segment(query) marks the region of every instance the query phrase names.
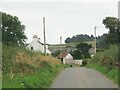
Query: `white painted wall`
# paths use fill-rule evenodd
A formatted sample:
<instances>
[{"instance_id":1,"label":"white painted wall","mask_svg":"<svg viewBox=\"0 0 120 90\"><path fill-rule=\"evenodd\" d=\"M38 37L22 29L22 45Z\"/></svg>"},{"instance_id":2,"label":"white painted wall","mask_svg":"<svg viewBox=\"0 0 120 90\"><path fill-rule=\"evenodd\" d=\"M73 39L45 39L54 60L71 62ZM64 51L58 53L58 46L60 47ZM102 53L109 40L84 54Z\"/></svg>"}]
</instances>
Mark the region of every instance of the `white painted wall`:
<instances>
[{"instance_id":1,"label":"white painted wall","mask_svg":"<svg viewBox=\"0 0 120 90\"><path fill-rule=\"evenodd\" d=\"M77 64L82 65L82 61L84 60L74 60L74 64Z\"/></svg>"},{"instance_id":2,"label":"white painted wall","mask_svg":"<svg viewBox=\"0 0 120 90\"><path fill-rule=\"evenodd\" d=\"M63 64L66 64L65 59L64 57L63 60Z\"/></svg>"},{"instance_id":3,"label":"white painted wall","mask_svg":"<svg viewBox=\"0 0 120 90\"><path fill-rule=\"evenodd\" d=\"M41 51L39 52L44 53L44 49L42 45L37 42L33 41L26 47L26 48L30 50L31 50L31 47L33 47L33 51Z\"/></svg>"},{"instance_id":4,"label":"white painted wall","mask_svg":"<svg viewBox=\"0 0 120 90\"><path fill-rule=\"evenodd\" d=\"M69 52L65 57L64 59L63 57L63 63L66 64L72 64L73 62L73 58L71 54Z\"/></svg>"},{"instance_id":5,"label":"white painted wall","mask_svg":"<svg viewBox=\"0 0 120 90\"><path fill-rule=\"evenodd\" d=\"M33 40L26 48L30 50L31 50L31 47L33 47L33 51L35 51L39 52L44 53L44 44L43 46L40 42L39 44L40 40L41 39L37 39L39 38L33 36ZM46 52L47 54L51 54L51 53L48 49L48 45L46 45ZM39 41L39 42L38 43L38 41Z\"/></svg>"}]
</instances>

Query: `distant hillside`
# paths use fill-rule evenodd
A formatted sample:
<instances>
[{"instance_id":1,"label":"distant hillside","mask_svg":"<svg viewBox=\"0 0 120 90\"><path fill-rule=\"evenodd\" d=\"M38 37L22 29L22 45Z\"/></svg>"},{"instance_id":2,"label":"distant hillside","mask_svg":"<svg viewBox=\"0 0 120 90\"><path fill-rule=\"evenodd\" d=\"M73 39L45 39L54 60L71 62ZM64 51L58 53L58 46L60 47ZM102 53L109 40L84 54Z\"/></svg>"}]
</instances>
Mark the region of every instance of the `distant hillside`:
<instances>
[{"instance_id":1,"label":"distant hillside","mask_svg":"<svg viewBox=\"0 0 120 90\"><path fill-rule=\"evenodd\" d=\"M76 35L70 38L69 36L65 41L65 43L69 43L78 42L89 41L93 41L94 40L94 36L92 35L90 36L86 34L85 35L81 34L80 35Z\"/></svg>"},{"instance_id":2,"label":"distant hillside","mask_svg":"<svg viewBox=\"0 0 120 90\"><path fill-rule=\"evenodd\" d=\"M81 34L80 35L76 35L70 38L71 37L66 38L65 43L68 44L70 43L71 46L71 43L77 43L82 42L86 42L93 45L94 42L93 42L95 38L93 35L90 36L86 34L85 35ZM108 45L107 41L108 43L107 38L107 34L102 34L104 35L98 36L96 37L97 43L97 48L102 49L106 48Z\"/></svg>"}]
</instances>

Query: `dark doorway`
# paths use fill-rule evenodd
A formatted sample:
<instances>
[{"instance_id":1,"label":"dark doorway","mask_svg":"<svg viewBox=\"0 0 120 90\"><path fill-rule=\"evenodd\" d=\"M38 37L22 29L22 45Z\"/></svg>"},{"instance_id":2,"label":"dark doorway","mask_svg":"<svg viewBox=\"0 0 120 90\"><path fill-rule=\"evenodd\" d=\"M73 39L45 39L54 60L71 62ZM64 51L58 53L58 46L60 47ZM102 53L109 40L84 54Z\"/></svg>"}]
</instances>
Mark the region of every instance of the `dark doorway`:
<instances>
[{"instance_id":1,"label":"dark doorway","mask_svg":"<svg viewBox=\"0 0 120 90\"><path fill-rule=\"evenodd\" d=\"M33 47L31 47L31 50L33 50Z\"/></svg>"}]
</instances>

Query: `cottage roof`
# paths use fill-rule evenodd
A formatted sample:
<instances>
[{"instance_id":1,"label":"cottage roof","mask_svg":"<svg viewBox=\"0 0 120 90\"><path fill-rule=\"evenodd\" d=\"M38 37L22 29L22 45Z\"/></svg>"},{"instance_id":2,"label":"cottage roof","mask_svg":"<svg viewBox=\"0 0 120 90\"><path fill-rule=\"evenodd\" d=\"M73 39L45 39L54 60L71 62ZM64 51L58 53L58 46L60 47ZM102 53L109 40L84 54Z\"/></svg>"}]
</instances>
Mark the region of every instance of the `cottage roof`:
<instances>
[{"instance_id":1,"label":"cottage roof","mask_svg":"<svg viewBox=\"0 0 120 90\"><path fill-rule=\"evenodd\" d=\"M37 38L37 35L33 35L33 38Z\"/></svg>"},{"instance_id":2,"label":"cottage roof","mask_svg":"<svg viewBox=\"0 0 120 90\"><path fill-rule=\"evenodd\" d=\"M34 41L35 38L35 42L36 40L39 44L44 45L41 41L40 43L40 37L39 39L37 35L33 35L33 41L31 43ZM28 43L27 47L29 45ZM48 45L50 44L45 44Z\"/></svg>"},{"instance_id":3,"label":"cottage roof","mask_svg":"<svg viewBox=\"0 0 120 90\"><path fill-rule=\"evenodd\" d=\"M66 51L64 52L60 52L62 53L58 55L57 58L63 58L69 53Z\"/></svg>"},{"instance_id":4,"label":"cottage roof","mask_svg":"<svg viewBox=\"0 0 120 90\"><path fill-rule=\"evenodd\" d=\"M41 43L39 44L44 45L42 42L38 41L38 43Z\"/></svg>"}]
</instances>

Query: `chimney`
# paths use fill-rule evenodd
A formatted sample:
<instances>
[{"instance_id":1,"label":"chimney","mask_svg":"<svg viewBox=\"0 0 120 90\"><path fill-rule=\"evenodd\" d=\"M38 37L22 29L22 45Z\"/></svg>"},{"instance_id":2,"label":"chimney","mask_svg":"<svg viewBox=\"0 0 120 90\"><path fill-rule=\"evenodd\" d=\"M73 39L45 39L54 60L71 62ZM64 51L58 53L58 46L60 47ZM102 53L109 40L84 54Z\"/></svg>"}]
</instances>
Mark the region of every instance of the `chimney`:
<instances>
[{"instance_id":1,"label":"chimney","mask_svg":"<svg viewBox=\"0 0 120 90\"><path fill-rule=\"evenodd\" d=\"M37 35L33 35L33 41L38 41L38 39Z\"/></svg>"}]
</instances>

